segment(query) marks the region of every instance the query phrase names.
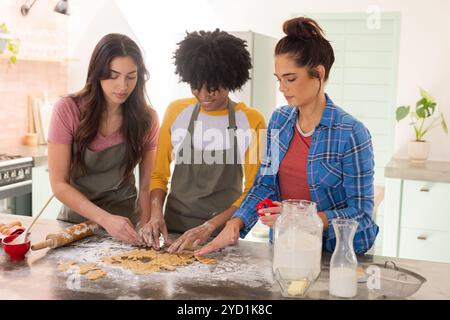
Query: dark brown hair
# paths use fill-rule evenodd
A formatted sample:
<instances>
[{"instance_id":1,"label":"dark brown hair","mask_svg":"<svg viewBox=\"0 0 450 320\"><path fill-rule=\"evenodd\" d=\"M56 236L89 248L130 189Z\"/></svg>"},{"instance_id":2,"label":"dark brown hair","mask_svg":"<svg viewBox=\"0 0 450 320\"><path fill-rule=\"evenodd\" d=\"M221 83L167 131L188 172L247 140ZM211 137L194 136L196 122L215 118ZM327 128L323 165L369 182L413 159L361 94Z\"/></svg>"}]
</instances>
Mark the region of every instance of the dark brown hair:
<instances>
[{"instance_id":1,"label":"dark brown hair","mask_svg":"<svg viewBox=\"0 0 450 320\"><path fill-rule=\"evenodd\" d=\"M149 79L149 74L144 64L142 54L136 43L126 35L118 34L108 34L102 38L96 46L90 60L86 83L83 89L71 96L80 108L80 123L75 135L75 141L77 145L77 152L72 165L80 165L82 171L86 173L86 167L84 156L87 148L96 137L100 126L101 116L106 107L106 102L100 82L111 77L110 65L114 58L121 57L131 57L137 66L137 81L136 86L128 98L123 104L122 110L123 114L122 133L126 147L125 157L122 165L125 169L123 179L128 180L131 176L134 168L142 158L147 135L152 122L151 115L145 89L145 82Z\"/></svg>"},{"instance_id":2,"label":"dark brown hair","mask_svg":"<svg viewBox=\"0 0 450 320\"><path fill-rule=\"evenodd\" d=\"M298 67L306 67L310 76L315 78L319 78L319 74L314 68L319 65L323 65L325 69L324 81L327 81L330 71L335 59L332 47L328 40L324 36L323 31L316 21L312 19L304 17L298 17L286 21L283 25L283 30L286 35L277 44L275 50L275 55L287 54L295 61Z\"/></svg>"}]
</instances>

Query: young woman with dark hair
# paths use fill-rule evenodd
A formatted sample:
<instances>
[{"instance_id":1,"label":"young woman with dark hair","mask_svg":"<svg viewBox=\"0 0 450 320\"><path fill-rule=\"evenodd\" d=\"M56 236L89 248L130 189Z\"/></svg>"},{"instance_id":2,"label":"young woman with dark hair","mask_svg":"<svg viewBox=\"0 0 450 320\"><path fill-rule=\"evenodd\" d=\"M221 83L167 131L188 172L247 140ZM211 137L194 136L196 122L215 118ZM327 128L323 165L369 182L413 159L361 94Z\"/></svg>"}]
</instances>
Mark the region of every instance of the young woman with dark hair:
<instances>
[{"instance_id":1,"label":"young woman with dark hair","mask_svg":"<svg viewBox=\"0 0 450 320\"><path fill-rule=\"evenodd\" d=\"M143 241L133 227L138 223L145 224L150 218L149 182L154 160L159 126L156 112L149 106L145 91L145 84L148 79L148 73L140 50L136 43L127 36L119 34L108 34L101 39L94 49L89 65L86 84L81 91L59 99L53 110L48 141L48 163L51 186L54 194L64 205L57 219L78 223L87 219L99 223L113 238L130 243L139 244ZM139 197L135 185L134 168L139 165Z\"/></svg>"},{"instance_id":2,"label":"young woman with dark hair","mask_svg":"<svg viewBox=\"0 0 450 320\"><path fill-rule=\"evenodd\" d=\"M273 114L269 123L266 147L266 155L262 162L253 186L233 216L232 220L237 219L241 223L226 228L210 243L195 253L202 255L237 241L239 236L244 237L258 220L255 205L266 197L276 201L277 207L260 209L258 213L274 213L274 215L261 217L261 221L271 227L281 211L280 201L290 199L302 199L315 201L324 226L323 240L324 250L333 251L336 244L336 240L333 229L330 225L332 219L337 218L355 219L359 223L354 239L354 248L357 253L365 253L373 244L378 232L378 226L372 221L373 202L374 159L370 133L363 124L336 105L324 91L324 84L328 79L334 60L333 50L316 21L303 17L287 20L282 27L286 36L277 43L275 51L275 75L279 82L279 89L286 98L288 105L277 109Z\"/></svg>"},{"instance_id":3,"label":"young woman with dark hair","mask_svg":"<svg viewBox=\"0 0 450 320\"><path fill-rule=\"evenodd\" d=\"M210 237L222 229L224 224L236 223L228 220L239 206L244 196L253 183L260 162L257 156L259 131L266 128L265 121L261 113L242 102L234 103L229 96L230 91L238 90L248 81L251 64L250 54L246 49L245 41L223 31L217 29L211 32L203 31L188 33L180 43L175 53L176 72L182 81L190 84L193 98L177 100L170 104L162 122L155 167L151 180L151 200L152 212L150 222L142 228L142 235L147 244L157 249L161 246L159 240L161 233L167 245L171 240L168 236L168 231L183 233L167 250L170 252L180 251L187 247L205 243ZM171 175L170 168L172 161L175 165ZM170 191L168 187L170 177Z\"/></svg>"}]
</instances>

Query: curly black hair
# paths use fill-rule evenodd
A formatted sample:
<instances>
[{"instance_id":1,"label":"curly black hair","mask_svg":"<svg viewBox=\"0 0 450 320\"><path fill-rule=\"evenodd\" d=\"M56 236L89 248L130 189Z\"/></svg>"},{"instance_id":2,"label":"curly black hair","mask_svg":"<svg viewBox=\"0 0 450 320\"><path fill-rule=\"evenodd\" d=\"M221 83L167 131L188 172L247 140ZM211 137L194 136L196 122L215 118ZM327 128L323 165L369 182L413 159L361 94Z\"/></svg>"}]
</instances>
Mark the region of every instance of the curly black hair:
<instances>
[{"instance_id":1,"label":"curly black hair","mask_svg":"<svg viewBox=\"0 0 450 320\"><path fill-rule=\"evenodd\" d=\"M213 91L221 87L230 91L241 89L244 84L250 79L250 75L249 71L252 67L250 55L246 48L246 41L236 37L226 32L217 29L214 31L196 31L191 33L187 32L185 38L177 44L178 48L174 54L175 64L176 68L175 73L179 75L181 81L190 84L192 89L201 89L203 85L207 86L208 91Z\"/></svg>"}]
</instances>

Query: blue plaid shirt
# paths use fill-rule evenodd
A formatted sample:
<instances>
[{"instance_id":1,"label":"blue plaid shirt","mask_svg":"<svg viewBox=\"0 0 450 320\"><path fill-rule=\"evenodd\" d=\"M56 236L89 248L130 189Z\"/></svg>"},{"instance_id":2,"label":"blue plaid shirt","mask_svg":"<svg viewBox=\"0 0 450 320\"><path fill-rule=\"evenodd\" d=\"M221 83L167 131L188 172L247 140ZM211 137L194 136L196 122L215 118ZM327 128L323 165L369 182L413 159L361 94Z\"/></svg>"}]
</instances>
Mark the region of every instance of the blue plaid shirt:
<instances>
[{"instance_id":1,"label":"blue plaid shirt","mask_svg":"<svg viewBox=\"0 0 450 320\"><path fill-rule=\"evenodd\" d=\"M307 162L307 174L311 200L317 203L317 211L324 211L327 217L329 225L323 236L323 246L328 251L333 251L336 244L335 232L330 221L335 218L355 219L359 224L354 238L354 249L356 253L363 253L370 249L374 242L379 229L371 218L374 205L374 157L370 133L364 125L332 102L326 94L326 105L322 117L313 134ZM278 179L278 168L288 149L293 136L298 115L298 109L290 106L285 106L274 111L268 126L267 140L265 154L252 188L248 192L240 207L233 216L242 219L244 226L239 233L243 239L257 221L256 204L265 198L281 201Z\"/></svg>"}]
</instances>

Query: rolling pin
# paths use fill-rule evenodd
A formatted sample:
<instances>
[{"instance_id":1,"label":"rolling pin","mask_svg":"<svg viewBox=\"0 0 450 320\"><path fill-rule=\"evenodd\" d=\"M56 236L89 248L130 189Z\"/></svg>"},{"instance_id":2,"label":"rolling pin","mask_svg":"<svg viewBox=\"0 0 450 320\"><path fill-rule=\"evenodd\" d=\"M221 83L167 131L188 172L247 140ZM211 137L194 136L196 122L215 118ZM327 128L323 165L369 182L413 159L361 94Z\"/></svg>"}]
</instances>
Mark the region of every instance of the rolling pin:
<instances>
[{"instance_id":1,"label":"rolling pin","mask_svg":"<svg viewBox=\"0 0 450 320\"><path fill-rule=\"evenodd\" d=\"M34 251L43 249L48 247L53 249L54 248L60 247L84 238L93 234L93 233L99 226L95 223L91 221L86 221L86 222L74 225L63 230L57 233L48 234L45 241L32 245L31 248Z\"/></svg>"}]
</instances>

